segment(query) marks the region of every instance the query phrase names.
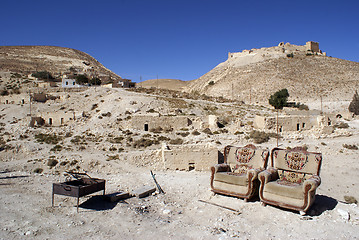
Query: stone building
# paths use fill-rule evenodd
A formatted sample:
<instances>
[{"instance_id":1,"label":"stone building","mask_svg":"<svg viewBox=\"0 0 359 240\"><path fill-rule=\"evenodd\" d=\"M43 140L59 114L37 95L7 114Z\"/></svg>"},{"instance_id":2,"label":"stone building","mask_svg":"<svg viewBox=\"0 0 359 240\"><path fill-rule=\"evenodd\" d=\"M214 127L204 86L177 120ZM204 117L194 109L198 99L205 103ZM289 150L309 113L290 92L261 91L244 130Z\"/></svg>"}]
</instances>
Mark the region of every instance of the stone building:
<instances>
[{"instance_id":1,"label":"stone building","mask_svg":"<svg viewBox=\"0 0 359 240\"><path fill-rule=\"evenodd\" d=\"M296 131L309 130L313 128L321 128L333 126L336 119L329 116L313 115L287 115L283 116L278 116L278 127L280 132L292 131ZM260 116L256 115L254 121L254 125L253 123L254 128L261 130L275 130L277 122L276 117L270 117Z\"/></svg>"},{"instance_id":2,"label":"stone building","mask_svg":"<svg viewBox=\"0 0 359 240\"><path fill-rule=\"evenodd\" d=\"M218 163L221 158L221 154L218 149L212 146L206 145L199 146L197 145L190 145L180 146L174 145L168 146L164 144L162 146L162 160L164 169L177 170L188 170L209 171L210 167Z\"/></svg>"},{"instance_id":3,"label":"stone building","mask_svg":"<svg viewBox=\"0 0 359 240\"><path fill-rule=\"evenodd\" d=\"M144 115L136 115L132 116L130 120L128 121L127 126L129 128L145 131L149 131L152 129L156 129L160 128L165 129L169 129L178 130L189 126L193 123L192 122L188 117L184 116L162 116L159 114L148 114Z\"/></svg>"},{"instance_id":4,"label":"stone building","mask_svg":"<svg viewBox=\"0 0 359 240\"><path fill-rule=\"evenodd\" d=\"M35 125L43 125L45 124L49 126L53 126L57 127L62 126L71 122L75 120L76 116L75 112L43 112L45 113L41 113L37 116L31 118L30 123L31 128Z\"/></svg>"}]
</instances>

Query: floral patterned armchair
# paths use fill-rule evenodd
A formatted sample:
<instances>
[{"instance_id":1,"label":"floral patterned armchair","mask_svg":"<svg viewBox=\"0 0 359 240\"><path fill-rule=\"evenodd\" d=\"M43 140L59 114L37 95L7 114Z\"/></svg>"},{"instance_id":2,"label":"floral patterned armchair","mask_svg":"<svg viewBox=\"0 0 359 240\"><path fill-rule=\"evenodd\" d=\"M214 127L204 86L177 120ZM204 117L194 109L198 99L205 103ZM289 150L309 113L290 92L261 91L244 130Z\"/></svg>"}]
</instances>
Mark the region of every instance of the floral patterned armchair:
<instances>
[{"instance_id":1,"label":"floral patterned armchair","mask_svg":"<svg viewBox=\"0 0 359 240\"><path fill-rule=\"evenodd\" d=\"M302 215L307 211L314 202L316 189L320 185L321 181L319 176L322 159L322 154L318 153L308 152L302 148L286 149L274 148L271 153L271 167L259 174L260 186L259 193L260 199L263 204L270 204L293 210L300 211Z\"/></svg>"},{"instance_id":2,"label":"floral patterned armchair","mask_svg":"<svg viewBox=\"0 0 359 240\"><path fill-rule=\"evenodd\" d=\"M258 194L259 181L258 180L258 174L266 168L269 152L267 149L259 149L250 144L243 147L226 146L224 150L224 163L215 165L211 169L211 188L214 193L218 193L238 197L247 200Z\"/></svg>"}]
</instances>

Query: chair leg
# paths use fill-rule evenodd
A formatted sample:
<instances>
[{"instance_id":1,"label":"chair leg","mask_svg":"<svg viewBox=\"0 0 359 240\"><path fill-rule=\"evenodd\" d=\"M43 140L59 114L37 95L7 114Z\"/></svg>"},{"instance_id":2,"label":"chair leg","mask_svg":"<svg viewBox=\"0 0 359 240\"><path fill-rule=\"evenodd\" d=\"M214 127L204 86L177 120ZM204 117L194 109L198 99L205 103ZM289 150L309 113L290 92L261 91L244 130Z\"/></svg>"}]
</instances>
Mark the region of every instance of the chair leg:
<instances>
[{"instance_id":1,"label":"chair leg","mask_svg":"<svg viewBox=\"0 0 359 240\"><path fill-rule=\"evenodd\" d=\"M266 207L267 204L261 201L261 205L265 207Z\"/></svg>"},{"instance_id":2,"label":"chair leg","mask_svg":"<svg viewBox=\"0 0 359 240\"><path fill-rule=\"evenodd\" d=\"M248 199L246 198L244 198L244 202L248 202Z\"/></svg>"},{"instance_id":3,"label":"chair leg","mask_svg":"<svg viewBox=\"0 0 359 240\"><path fill-rule=\"evenodd\" d=\"M307 213L303 211L299 211L299 213L301 216L305 216L306 214Z\"/></svg>"}]
</instances>

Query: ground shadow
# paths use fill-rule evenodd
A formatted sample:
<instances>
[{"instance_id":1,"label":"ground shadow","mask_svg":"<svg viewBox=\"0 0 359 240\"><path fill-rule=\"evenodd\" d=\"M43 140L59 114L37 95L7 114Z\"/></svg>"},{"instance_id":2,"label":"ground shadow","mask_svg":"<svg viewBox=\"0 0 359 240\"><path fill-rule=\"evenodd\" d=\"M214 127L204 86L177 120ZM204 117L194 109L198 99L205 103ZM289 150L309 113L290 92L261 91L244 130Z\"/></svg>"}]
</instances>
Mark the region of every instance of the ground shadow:
<instances>
[{"instance_id":1,"label":"ground shadow","mask_svg":"<svg viewBox=\"0 0 359 240\"><path fill-rule=\"evenodd\" d=\"M110 210L114 208L117 204L117 202L111 202L107 200L104 196L100 195L96 195L91 197L84 202L79 205L80 208L88 209L98 211Z\"/></svg>"},{"instance_id":2,"label":"ground shadow","mask_svg":"<svg viewBox=\"0 0 359 240\"><path fill-rule=\"evenodd\" d=\"M308 213L309 216L320 216L323 212L334 209L338 203L339 202L335 199L334 198L323 195L316 195L314 204L312 206L309 210Z\"/></svg>"}]
</instances>

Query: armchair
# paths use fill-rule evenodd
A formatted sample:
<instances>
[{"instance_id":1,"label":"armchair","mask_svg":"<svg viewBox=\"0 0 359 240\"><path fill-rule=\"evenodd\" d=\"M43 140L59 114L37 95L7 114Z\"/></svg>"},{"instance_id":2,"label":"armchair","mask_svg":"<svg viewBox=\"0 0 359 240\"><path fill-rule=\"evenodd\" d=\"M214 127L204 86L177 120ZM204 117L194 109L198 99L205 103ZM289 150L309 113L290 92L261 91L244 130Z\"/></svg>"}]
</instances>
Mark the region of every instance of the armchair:
<instances>
[{"instance_id":1,"label":"armchair","mask_svg":"<svg viewBox=\"0 0 359 240\"><path fill-rule=\"evenodd\" d=\"M267 149L259 149L251 144L243 147L226 146L224 150L224 163L215 165L211 169L211 188L214 193L216 193L238 197L247 200L258 194L259 181L258 180L258 174L266 168L269 152Z\"/></svg>"},{"instance_id":2,"label":"armchair","mask_svg":"<svg viewBox=\"0 0 359 240\"><path fill-rule=\"evenodd\" d=\"M320 185L321 181L319 176L322 159L322 154L318 153L308 152L301 148L296 148L289 150L277 148L274 148L271 153L271 167L259 174L260 185L259 192L260 199L263 204L267 204L274 205L289 209L295 210L304 213L309 209L314 202L316 189Z\"/></svg>"}]
</instances>

